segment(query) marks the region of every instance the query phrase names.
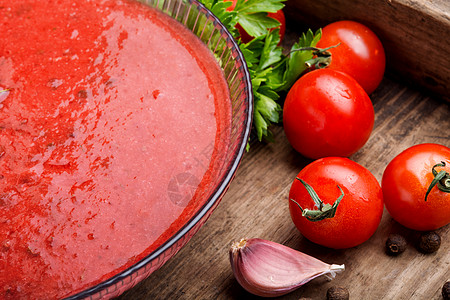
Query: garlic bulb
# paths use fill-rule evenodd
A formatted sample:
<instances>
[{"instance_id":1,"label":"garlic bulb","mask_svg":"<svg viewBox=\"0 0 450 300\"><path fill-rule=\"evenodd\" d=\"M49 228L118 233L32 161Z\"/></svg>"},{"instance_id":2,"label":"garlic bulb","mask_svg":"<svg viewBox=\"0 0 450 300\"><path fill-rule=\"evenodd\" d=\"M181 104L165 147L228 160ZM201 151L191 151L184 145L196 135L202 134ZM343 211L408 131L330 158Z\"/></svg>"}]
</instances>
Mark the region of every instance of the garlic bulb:
<instances>
[{"instance_id":1,"label":"garlic bulb","mask_svg":"<svg viewBox=\"0 0 450 300\"><path fill-rule=\"evenodd\" d=\"M339 272L344 270L344 265L330 265L308 255L277 243L261 239L253 238L255 239L242 239L241 241L233 243L229 251L231 266L235 277L242 287L252 294L265 297L274 297L286 294L294 290L313 279L322 275L329 275L332 279Z\"/></svg>"}]
</instances>

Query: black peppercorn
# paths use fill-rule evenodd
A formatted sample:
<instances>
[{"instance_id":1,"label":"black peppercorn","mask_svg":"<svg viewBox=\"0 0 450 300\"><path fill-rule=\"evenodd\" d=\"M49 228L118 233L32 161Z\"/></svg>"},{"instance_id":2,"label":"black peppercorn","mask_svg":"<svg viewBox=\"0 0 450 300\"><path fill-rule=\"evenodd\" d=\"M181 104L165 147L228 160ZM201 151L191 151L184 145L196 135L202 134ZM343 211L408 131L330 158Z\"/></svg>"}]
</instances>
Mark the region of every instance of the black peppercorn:
<instances>
[{"instance_id":1,"label":"black peppercorn","mask_svg":"<svg viewBox=\"0 0 450 300\"><path fill-rule=\"evenodd\" d=\"M330 287L327 291L327 300L348 300L349 298L349 293L347 289L343 287L333 286L334 287Z\"/></svg>"},{"instance_id":2,"label":"black peppercorn","mask_svg":"<svg viewBox=\"0 0 450 300\"><path fill-rule=\"evenodd\" d=\"M406 239L402 236L398 234L391 234L386 241L386 253L393 256L396 256L402 253L406 250L406 246L407 244Z\"/></svg>"},{"instance_id":3,"label":"black peppercorn","mask_svg":"<svg viewBox=\"0 0 450 300\"><path fill-rule=\"evenodd\" d=\"M448 281L443 285L442 290L442 295L444 300L450 300L450 281Z\"/></svg>"},{"instance_id":4,"label":"black peppercorn","mask_svg":"<svg viewBox=\"0 0 450 300\"><path fill-rule=\"evenodd\" d=\"M419 242L418 247L420 251L427 254L435 252L439 249L441 243L441 239L439 235L435 232L424 232L426 233L422 233L419 239Z\"/></svg>"}]
</instances>

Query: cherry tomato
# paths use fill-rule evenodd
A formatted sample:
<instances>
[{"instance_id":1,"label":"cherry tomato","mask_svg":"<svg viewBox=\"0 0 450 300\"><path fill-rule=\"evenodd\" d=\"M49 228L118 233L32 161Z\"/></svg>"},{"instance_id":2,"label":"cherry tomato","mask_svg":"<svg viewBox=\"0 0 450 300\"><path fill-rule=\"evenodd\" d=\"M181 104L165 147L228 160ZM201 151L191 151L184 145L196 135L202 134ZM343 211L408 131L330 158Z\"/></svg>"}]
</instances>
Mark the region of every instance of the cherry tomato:
<instances>
[{"instance_id":1,"label":"cherry tomato","mask_svg":"<svg viewBox=\"0 0 450 300\"><path fill-rule=\"evenodd\" d=\"M331 248L338 249L354 247L368 240L375 232L381 220L383 209L383 198L381 188L376 178L364 167L346 158L338 157L328 157L314 161L301 170L291 187L289 195L289 206L291 217L295 225L304 237L315 243ZM322 200L326 218L313 221L307 215L320 216L322 212L317 212L319 206L312 198L305 187L299 179L303 180L316 192L318 197ZM333 206L342 193L343 196L336 208L333 217Z\"/></svg>"},{"instance_id":2,"label":"cherry tomato","mask_svg":"<svg viewBox=\"0 0 450 300\"><path fill-rule=\"evenodd\" d=\"M359 150L369 139L374 123L374 111L372 103L367 94L355 80L344 73L329 69L318 69L301 76L287 94L283 110L283 124L286 135L292 146L300 153L307 157L314 159L329 156L349 156Z\"/></svg>"},{"instance_id":3,"label":"cherry tomato","mask_svg":"<svg viewBox=\"0 0 450 300\"><path fill-rule=\"evenodd\" d=\"M269 13L267 14L268 16L277 20L280 22L280 26L278 28L281 30L279 31L280 37L280 44L282 40L283 41L285 33L286 27L286 22L284 12L281 10L278 11L273 13ZM253 37L248 34L247 33L242 27L240 24L237 24L236 27L238 29L242 42L247 43L253 39ZM227 8L228 11L232 11L235 7L237 3L237 0L224 0L227 1L231 1L233 2L231 6Z\"/></svg>"},{"instance_id":4,"label":"cherry tomato","mask_svg":"<svg viewBox=\"0 0 450 300\"><path fill-rule=\"evenodd\" d=\"M424 231L435 230L450 223L450 148L437 144L426 143L413 146L403 151L389 163L384 172L382 179L382 188L386 206L388 211L394 220L406 227L415 230ZM427 197L426 196L428 190L436 174L442 172L440 176L445 175L436 186L432 187ZM440 190L447 187L447 192ZM433 175L433 168L435 172Z\"/></svg>"},{"instance_id":5,"label":"cherry tomato","mask_svg":"<svg viewBox=\"0 0 450 300\"><path fill-rule=\"evenodd\" d=\"M373 92L379 85L383 77L385 69L385 52L382 44L374 32L364 25L353 21L339 21L325 26L322 30L322 36L317 45L318 48L325 48L336 45L340 43L340 45L329 50L332 54L330 68L346 73L353 77L365 90L369 94Z\"/></svg>"}]
</instances>

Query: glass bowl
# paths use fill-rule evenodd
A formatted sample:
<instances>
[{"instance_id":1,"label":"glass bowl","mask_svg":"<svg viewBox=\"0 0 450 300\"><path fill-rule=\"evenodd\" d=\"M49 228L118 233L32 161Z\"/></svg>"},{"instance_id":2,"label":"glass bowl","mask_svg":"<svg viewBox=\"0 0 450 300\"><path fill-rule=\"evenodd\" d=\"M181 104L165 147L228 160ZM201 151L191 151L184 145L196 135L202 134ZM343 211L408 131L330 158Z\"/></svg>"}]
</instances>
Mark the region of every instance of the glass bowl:
<instances>
[{"instance_id":1,"label":"glass bowl","mask_svg":"<svg viewBox=\"0 0 450 300\"><path fill-rule=\"evenodd\" d=\"M209 195L204 205L200 207L178 232L174 234L157 249L127 269L102 282L83 291L68 297L65 299L109 299L120 295L137 284L163 265L168 260L172 257L186 244L205 222L219 203L229 186L234 176L245 150L251 127L253 106L250 77L244 58L238 46L231 35L220 21L202 4L194 0L138 0L148 6L156 8L181 23L203 41L216 57L224 73L230 91L231 105L230 143L219 173L216 181L206 194Z\"/></svg>"}]
</instances>

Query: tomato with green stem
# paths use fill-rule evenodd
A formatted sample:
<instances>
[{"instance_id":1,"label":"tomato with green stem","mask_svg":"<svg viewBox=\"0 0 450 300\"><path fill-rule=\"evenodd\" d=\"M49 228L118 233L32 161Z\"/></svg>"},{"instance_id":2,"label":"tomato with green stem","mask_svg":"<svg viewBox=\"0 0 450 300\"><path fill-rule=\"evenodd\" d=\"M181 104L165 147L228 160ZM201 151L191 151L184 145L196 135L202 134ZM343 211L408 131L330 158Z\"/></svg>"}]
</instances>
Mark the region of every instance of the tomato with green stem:
<instances>
[{"instance_id":1,"label":"tomato with green stem","mask_svg":"<svg viewBox=\"0 0 450 300\"><path fill-rule=\"evenodd\" d=\"M301 170L292 184L289 195L289 207L291 217L295 225L302 235L312 242L331 248L338 249L354 247L368 240L375 232L381 220L383 209L383 198L381 188L377 180L370 171L357 163L347 158L337 157L328 157L314 161Z\"/></svg>"},{"instance_id":2,"label":"tomato with green stem","mask_svg":"<svg viewBox=\"0 0 450 300\"><path fill-rule=\"evenodd\" d=\"M314 159L330 156L343 156L348 157L357 151L366 143L370 136L374 125L374 111L372 103L366 92L362 88L353 78L341 72L325 68L312 71L300 77L289 91L285 100L283 110L283 126L288 140L295 150L307 157Z\"/></svg>"},{"instance_id":3,"label":"tomato with green stem","mask_svg":"<svg viewBox=\"0 0 450 300\"><path fill-rule=\"evenodd\" d=\"M387 210L394 220L406 227L414 230L425 231L434 230L444 226L450 223L450 148L442 145L431 143L426 143L410 147L399 154L388 164L383 174L382 181L382 189Z\"/></svg>"},{"instance_id":4,"label":"tomato with green stem","mask_svg":"<svg viewBox=\"0 0 450 300\"><path fill-rule=\"evenodd\" d=\"M373 31L363 24L353 21L344 20L329 24L322 29L322 36L320 40L317 44L317 48L326 48L332 46L339 45L330 49L331 57L331 62L328 67L348 74L356 80L365 90L370 95L378 86L383 78L386 64L385 52L382 43Z\"/></svg>"}]
</instances>

